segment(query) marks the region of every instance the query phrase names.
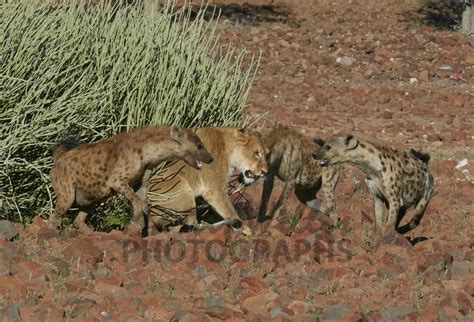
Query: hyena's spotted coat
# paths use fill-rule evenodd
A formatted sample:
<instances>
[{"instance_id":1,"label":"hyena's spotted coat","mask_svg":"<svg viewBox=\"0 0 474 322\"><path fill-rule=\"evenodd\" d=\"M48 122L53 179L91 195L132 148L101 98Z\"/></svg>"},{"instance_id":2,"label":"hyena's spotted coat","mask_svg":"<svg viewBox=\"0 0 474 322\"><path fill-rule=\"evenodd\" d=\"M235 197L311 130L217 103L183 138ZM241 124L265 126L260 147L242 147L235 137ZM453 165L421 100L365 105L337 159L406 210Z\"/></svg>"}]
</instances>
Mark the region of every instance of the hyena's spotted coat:
<instances>
[{"instance_id":1,"label":"hyena's spotted coat","mask_svg":"<svg viewBox=\"0 0 474 322\"><path fill-rule=\"evenodd\" d=\"M321 167L318 161L312 159L312 154L318 145L310 139L295 130L279 125L277 125L272 131L265 136L265 142L270 152L267 156L267 160L269 172L265 179L261 205L259 210L258 221L262 223L265 219L267 207L273 188L275 176L285 182L283 190L270 216L276 219L279 217L283 207L292 192L294 191L299 200L307 206L327 214L337 223L338 215L336 211L335 194L335 187L337 183L339 175L339 166ZM322 202L315 197L320 189L322 193Z\"/></svg>"},{"instance_id":2,"label":"hyena's spotted coat","mask_svg":"<svg viewBox=\"0 0 474 322\"><path fill-rule=\"evenodd\" d=\"M414 216L408 224L398 229L402 234L416 227L422 218L433 192L433 178L427 167L430 155L412 149L407 151L395 149L375 139L356 133L338 134L330 139L312 155L315 159L320 160L321 166L330 166L343 163L348 163L362 170L367 176L367 184L373 198L375 211L375 228L380 233L387 233L396 229L407 209L411 207L415 208ZM384 210L388 208L388 214Z\"/></svg>"}]
</instances>

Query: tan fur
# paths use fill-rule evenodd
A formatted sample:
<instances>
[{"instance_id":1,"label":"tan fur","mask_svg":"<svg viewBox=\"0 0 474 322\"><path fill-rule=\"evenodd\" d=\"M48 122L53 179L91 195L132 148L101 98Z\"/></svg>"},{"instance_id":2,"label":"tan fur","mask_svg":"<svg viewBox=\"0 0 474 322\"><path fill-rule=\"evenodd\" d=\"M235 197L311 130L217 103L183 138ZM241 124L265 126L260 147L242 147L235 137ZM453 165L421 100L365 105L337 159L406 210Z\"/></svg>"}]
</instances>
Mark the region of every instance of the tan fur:
<instances>
[{"instance_id":1,"label":"tan fur","mask_svg":"<svg viewBox=\"0 0 474 322\"><path fill-rule=\"evenodd\" d=\"M362 170L367 176L367 183L373 197L375 212L375 229L380 233L387 233L396 229L400 221L408 208L415 207L414 216L406 226L398 228L399 232L403 233L416 227L422 218L433 192L433 178L427 167L429 155L414 150L406 151L401 151L390 147L385 143L358 133L342 133L333 137L325 143L323 147L319 149L313 154L314 158L320 160L321 164L325 166L343 163L348 163ZM388 209L388 217L384 210L384 209Z\"/></svg>"},{"instance_id":2,"label":"tan fur","mask_svg":"<svg viewBox=\"0 0 474 322\"><path fill-rule=\"evenodd\" d=\"M61 144L53 148L54 162L51 174L52 185L57 197L57 205L50 217L49 221L51 225L58 225L60 218L75 202L80 206L85 207L105 198L115 192L123 194L133 205L134 213L132 221L138 231L144 227L143 212L147 213L146 201L142 200L131 187L141 187L146 179L145 171L148 167L170 159L174 157L184 160L194 166L199 166L198 161L207 163L212 162L212 158L206 150L200 140L192 131L173 126L171 127L142 127L127 133L120 133L108 139L94 143L84 144L69 150ZM87 212L81 210L74 223L83 229Z\"/></svg>"},{"instance_id":3,"label":"tan fur","mask_svg":"<svg viewBox=\"0 0 474 322\"><path fill-rule=\"evenodd\" d=\"M256 132L234 128L224 128L211 127L198 129L196 133L208 148L215 159L212 164L203 166L200 172L179 162L172 165L151 178L148 187L148 196L152 213L157 206L168 211L188 214L186 224L195 226L197 222L195 209L196 205L195 198L200 196L227 222L238 221L239 217L227 193L227 187L231 174L235 172L247 174L245 179L248 185L267 171L265 156L267 149ZM165 224L159 220L159 211L156 211L157 216L150 216L157 225ZM250 229L245 224L242 231L246 234L250 233Z\"/></svg>"},{"instance_id":4,"label":"tan fur","mask_svg":"<svg viewBox=\"0 0 474 322\"><path fill-rule=\"evenodd\" d=\"M338 221L338 215L336 211L335 196L335 189L339 175L339 166L334 166L322 168L317 161L312 158L312 154L318 146L310 139L295 130L281 126L277 126L265 136L265 142L270 151L267 160L269 170L269 174L265 178L261 204L258 218L259 222L264 222L268 203L272 192L275 174L281 180L285 182L283 190L270 216L275 219L279 217L280 213L290 194L294 191L299 200L307 206L327 214L336 222ZM316 194L322 188L323 200L323 204L316 198Z\"/></svg>"}]
</instances>

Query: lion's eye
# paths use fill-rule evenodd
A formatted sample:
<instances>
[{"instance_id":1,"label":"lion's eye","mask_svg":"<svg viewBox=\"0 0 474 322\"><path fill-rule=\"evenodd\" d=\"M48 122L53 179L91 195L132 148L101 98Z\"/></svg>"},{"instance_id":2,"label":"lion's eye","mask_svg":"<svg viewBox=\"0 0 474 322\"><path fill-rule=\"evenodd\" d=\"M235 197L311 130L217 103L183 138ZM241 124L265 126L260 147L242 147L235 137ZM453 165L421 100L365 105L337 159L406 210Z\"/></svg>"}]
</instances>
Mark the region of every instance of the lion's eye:
<instances>
[{"instance_id":1,"label":"lion's eye","mask_svg":"<svg viewBox=\"0 0 474 322\"><path fill-rule=\"evenodd\" d=\"M331 146L328 145L324 148L328 151L331 149Z\"/></svg>"},{"instance_id":2,"label":"lion's eye","mask_svg":"<svg viewBox=\"0 0 474 322\"><path fill-rule=\"evenodd\" d=\"M254 155L258 160L260 158L260 154L257 150L255 153L254 151Z\"/></svg>"},{"instance_id":3,"label":"lion's eye","mask_svg":"<svg viewBox=\"0 0 474 322\"><path fill-rule=\"evenodd\" d=\"M200 143L199 143L196 145L197 149L201 150L199 149L203 149L203 145Z\"/></svg>"}]
</instances>

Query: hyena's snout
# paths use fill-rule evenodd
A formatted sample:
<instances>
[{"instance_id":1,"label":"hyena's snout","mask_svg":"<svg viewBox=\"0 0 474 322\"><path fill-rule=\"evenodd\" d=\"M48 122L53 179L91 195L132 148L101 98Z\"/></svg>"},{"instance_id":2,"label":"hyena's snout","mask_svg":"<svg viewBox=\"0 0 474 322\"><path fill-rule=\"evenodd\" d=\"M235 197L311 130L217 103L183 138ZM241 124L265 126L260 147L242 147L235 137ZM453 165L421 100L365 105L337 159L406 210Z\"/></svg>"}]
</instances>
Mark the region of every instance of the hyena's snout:
<instances>
[{"instance_id":1,"label":"hyena's snout","mask_svg":"<svg viewBox=\"0 0 474 322\"><path fill-rule=\"evenodd\" d=\"M200 156L200 161L205 162L203 163L209 164L213 162L214 160L214 159L211 154L207 151L203 151L201 158Z\"/></svg>"},{"instance_id":2,"label":"hyena's snout","mask_svg":"<svg viewBox=\"0 0 474 322\"><path fill-rule=\"evenodd\" d=\"M324 152L326 152L321 148L312 153L312 155L313 159L321 161L318 163L322 166L328 166L329 164L329 160L326 156Z\"/></svg>"}]
</instances>

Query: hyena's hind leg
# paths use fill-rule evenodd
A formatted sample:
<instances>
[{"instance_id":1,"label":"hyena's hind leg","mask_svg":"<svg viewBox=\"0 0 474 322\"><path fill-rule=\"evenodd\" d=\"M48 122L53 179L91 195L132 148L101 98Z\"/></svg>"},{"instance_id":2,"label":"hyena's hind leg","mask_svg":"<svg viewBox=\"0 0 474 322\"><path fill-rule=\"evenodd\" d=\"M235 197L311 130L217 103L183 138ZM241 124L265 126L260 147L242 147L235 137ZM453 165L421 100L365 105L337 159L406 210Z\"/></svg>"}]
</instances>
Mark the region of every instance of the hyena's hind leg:
<instances>
[{"instance_id":1,"label":"hyena's hind leg","mask_svg":"<svg viewBox=\"0 0 474 322\"><path fill-rule=\"evenodd\" d=\"M70 182L59 182L55 179L53 174L52 179L52 185L56 195L56 204L55 208L49 217L48 222L48 226L55 228L61 226L61 219L64 214L70 209L73 204L75 200L75 190L74 185Z\"/></svg>"},{"instance_id":2,"label":"hyena's hind leg","mask_svg":"<svg viewBox=\"0 0 474 322\"><path fill-rule=\"evenodd\" d=\"M420 199L415 207L413 216L411 220L407 224L402 227L398 228L399 233L405 233L417 227L424 215L429 202L432 196L433 192L433 177L429 174L427 178L427 185L423 197Z\"/></svg>"},{"instance_id":3,"label":"hyena's hind leg","mask_svg":"<svg viewBox=\"0 0 474 322\"><path fill-rule=\"evenodd\" d=\"M322 212L326 213L327 209L320 200L319 201L316 197L317 192L320 190L321 185L320 184L315 187L310 189L306 189L299 186L295 186L295 194L301 203L305 204L306 206L316 210Z\"/></svg>"},{"instance_id":4,"label":"hyena's hind leg","mask_svg":"<svg viewBox=\"0 0 474 322\"><path fill-rule=\"evenodd\" d=\"M75 194L75 198L76 202L79 206L79 212L76 217L73 223L74 226L84 233L89 233L94 230L85 223L85 222L88 215L94 208L92 205L94 201L89 199L85 193L80 189L76 189Z\"/></svg>"},{"instance_id":5,"label":"hyena's hind leg","mask_svg":"<svg viewBox=\"0 0 474 322\"><path fill-rule=\"evenodd\" d=\"M328 206L324 203L315 197L317 193L320 189L320 185L313 188L309 189L302 188L297 186L295 189L295 193L300 202L304 203L308 207L314 209L327 215L332 219L334 223L337 223L337 217L335 220L333 214L331 217L332 211L332 207Z\"/></svg>"}]
</instances>

